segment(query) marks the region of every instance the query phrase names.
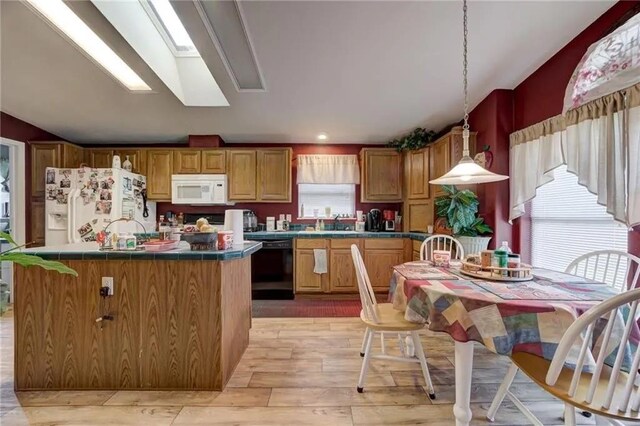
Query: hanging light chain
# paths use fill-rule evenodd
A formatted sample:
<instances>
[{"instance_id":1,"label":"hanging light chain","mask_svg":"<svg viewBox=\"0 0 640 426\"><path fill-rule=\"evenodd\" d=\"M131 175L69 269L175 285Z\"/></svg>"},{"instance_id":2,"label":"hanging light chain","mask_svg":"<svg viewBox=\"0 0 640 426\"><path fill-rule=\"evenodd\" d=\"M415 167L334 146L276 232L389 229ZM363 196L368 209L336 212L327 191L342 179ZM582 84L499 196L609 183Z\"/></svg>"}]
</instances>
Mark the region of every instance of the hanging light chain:
<instances>
[{"instance_id":1,"label":"hanging light chain","mask_svg":"<svg viewBox=\"0 0 640 426\"><path fill-rule=\"evenodd\" d=\"M464 123L463 128L468 130L469 128L468 120L469 116L468 111L468 70L467 47L468 29L467 6L467 0L463 0L463 80L464 102Z\"/></svg>"}]
</instances>

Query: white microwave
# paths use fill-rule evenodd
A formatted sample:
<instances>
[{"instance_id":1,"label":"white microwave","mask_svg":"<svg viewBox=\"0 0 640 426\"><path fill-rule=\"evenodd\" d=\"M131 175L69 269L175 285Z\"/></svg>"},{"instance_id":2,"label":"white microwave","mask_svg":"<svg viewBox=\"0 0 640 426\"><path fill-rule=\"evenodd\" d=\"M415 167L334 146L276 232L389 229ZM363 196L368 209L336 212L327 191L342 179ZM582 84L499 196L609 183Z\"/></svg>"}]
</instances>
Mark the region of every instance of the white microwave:
<instances>
[{"instance_id":1,"label":"white microwave","mask_svg":"<svg viewBox=\"0 0 640 426\"><path fill-rule=\"evenodd\" d=\"M229 204L227 200L227 176L223 174L216 174L188 175L172 175L172 204L209 205L222 204L224 205Z\"/></svg>"}]
</instances>

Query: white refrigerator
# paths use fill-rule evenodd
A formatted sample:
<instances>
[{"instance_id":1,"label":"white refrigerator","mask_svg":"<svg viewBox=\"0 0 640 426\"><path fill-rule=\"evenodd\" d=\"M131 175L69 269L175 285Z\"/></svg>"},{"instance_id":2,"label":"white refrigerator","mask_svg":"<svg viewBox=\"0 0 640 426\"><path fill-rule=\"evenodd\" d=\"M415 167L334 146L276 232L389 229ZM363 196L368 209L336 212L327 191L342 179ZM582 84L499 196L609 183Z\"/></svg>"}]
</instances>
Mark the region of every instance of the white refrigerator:
<instances>
[{"instance_id":1,"label":"white refrigerator","mask_svg":"<svg viewBox=\"0 0 640 426\"><path fill-rule=\"evenodd\" d=\"M120 169L110 168L93 169L89 168L68 169L54 168L47 168L45 176L45 245L50 246L95 240L95 234L104 229L110 222L123 217L132 218L142 223L142 226L134 221L122 221L111 224L108 230L119 233L130 233L154 232L156 223L156 202L146 202L143 196L143 191L146 187L146 177Z\"/></svg>"}]
</instances>

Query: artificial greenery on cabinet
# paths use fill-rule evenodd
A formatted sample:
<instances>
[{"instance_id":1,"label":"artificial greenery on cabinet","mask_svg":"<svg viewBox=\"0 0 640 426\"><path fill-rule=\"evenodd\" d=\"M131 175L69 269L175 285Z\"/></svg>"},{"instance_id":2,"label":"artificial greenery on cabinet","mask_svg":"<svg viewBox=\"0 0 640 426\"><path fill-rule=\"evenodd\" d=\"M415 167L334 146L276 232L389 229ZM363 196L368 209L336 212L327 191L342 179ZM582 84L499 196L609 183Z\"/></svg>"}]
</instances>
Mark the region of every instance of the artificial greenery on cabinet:
<instances>
[{"instance_id":1,"label":"artificial greenery on cabinet","mask_svg":"<svg viewBox=\"0 0 640 426\"><path fill-rule=\"evenodd\" d=\"M415 150L421 149L434 140L436 133L433 131L418 127L411 132L399 138L391 140L387 144L388 147L394 148L399 152Z\"/></svg>"}]
</instances>

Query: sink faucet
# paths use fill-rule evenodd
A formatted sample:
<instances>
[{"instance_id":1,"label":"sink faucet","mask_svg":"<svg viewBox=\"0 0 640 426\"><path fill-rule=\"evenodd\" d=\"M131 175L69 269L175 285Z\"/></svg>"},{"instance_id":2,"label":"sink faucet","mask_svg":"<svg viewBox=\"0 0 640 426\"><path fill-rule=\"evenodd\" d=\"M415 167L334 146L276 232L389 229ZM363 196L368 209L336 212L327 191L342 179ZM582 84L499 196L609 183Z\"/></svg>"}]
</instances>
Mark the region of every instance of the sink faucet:
<instances>
[{"instance_id":1,"label":"sink faucet","mask_svg":"<svg viewBox=\"0 0 640 426\"><path fill-rule=\"evenodd\" d=\"M340 227L340 215L338 214L337 213L334 219L334 230L338 231Z\"/></svg>"}]
</instances>

